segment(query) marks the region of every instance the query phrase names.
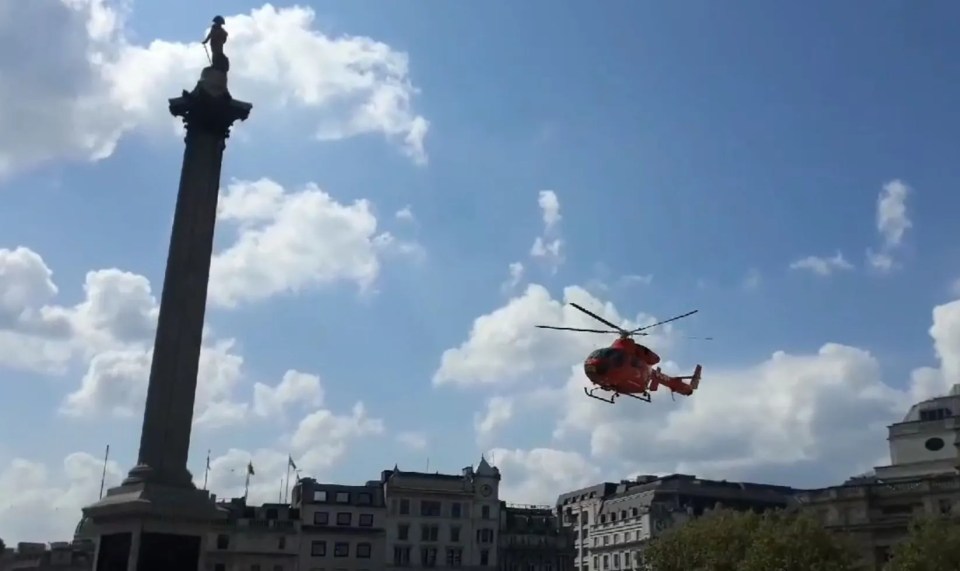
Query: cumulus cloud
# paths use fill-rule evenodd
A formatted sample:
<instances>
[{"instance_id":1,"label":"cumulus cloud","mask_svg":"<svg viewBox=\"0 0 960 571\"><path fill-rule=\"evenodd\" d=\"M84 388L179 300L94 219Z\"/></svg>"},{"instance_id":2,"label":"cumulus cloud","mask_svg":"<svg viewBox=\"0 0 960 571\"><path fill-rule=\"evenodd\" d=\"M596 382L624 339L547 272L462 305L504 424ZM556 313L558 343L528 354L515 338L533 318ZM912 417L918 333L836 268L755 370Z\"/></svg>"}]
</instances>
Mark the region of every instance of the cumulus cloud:
<instances>
[{"instance_id":1,"label":"cumulus cloud","mask_svg":"<svg viewBox=\"0 0 960 571\"><path fill-rule=\"evenodd\" d=\"M76 526L80 520L82 507L96 501L104 467L103 459L84 452L76 452L66 456L59 467L50 467L44 464L21 458L14 458L0 467L0 535L10 547L18 541L32 541L41 542L71 540ZM118 483L124 473L116 462L110 461L107 465L107 481Z\"/></svg>"},{"instance_id":2,"label":"cumulus cloud","mask_svg":"<svg viewBox=\"0 0 960 571\"><path fill-rule=\"evenodd\" d=\"M538 197L538 203L540 207L544 226L542 235L536 237L530 251L532 257L543 260L554 273L563 261L563 241L558 232L558 226L561 219L559 199L553 190L540 190Z\"/></svg>"},{"instance_id":3,"label":"cumulus cloud","mask_svg":"<svg viewBox=\"0 0 960 571\"><path fill-rule=\"evenodd\" d=\"M509 300L506 305L476 319L466 340L458 347L443 351L440 365L433 378L433 384L473 385L480 384L490 385L510 383L541 369L565 368L572 359L582 359L592 350L613 340L615 333L607 336L585 333L536 329L537 324L594 329L603 326L567 304L574 302L627 329L654 323L657 319L641 314L631 320L621 316L612 304L602 302L580 286L564 288L562 300L555 300L544 286L531 283L523 294ZM665 346L669 340L670 326L665 326L644 339L653 347Z\"/></svg>"},{"instance_id":4,"label":"cumulus cloud","mask_svg":"<svg viewBox=\"0 0 960 571\"><path fill-rule=\"evenodd\" d=\"M236 235L232 243L213 256L210 277L210 302L226 308L284 293L296 293L308 288L339 282L352 282L363 290L371 288L381 270L381 256L393 253L420 256L423 250L419 245L399 240L389 233L377 231L378 221L368 200L357 200L350 204L343 204L312 183L289 193L273 180L262 179L255 181L235 181L228 186L218 208L219 219L226 225L235 227Z\"/></svg>"},{"instance_id":5,"label":"cumulus cloud","mask_svg":"<svg viewBox=\"0 0 960 571\"><path fill-rule=\"evenodd\" d=\"M867 259L870 265L875 269L882 272L888 272L896 268L895 254L901 247L906 232L913 226L907 212L906 201L912 189L905 183L899 179L890 181L884 185L877 199L876 220L877 229L882 241L880 248L876 251L867 249Z\"/></svg>"},{"instance_id":6,"label":"cumulus cloud","mask_svg":"<svg viewBox=\"0 0 960 571\"><path fill-rule=\"evenodd\" d=\"M697 473L705 477L770 481L809 486L834 484L869 468L885 454L885 426L897 420L914 401L945 393L960 375L960 300L935 307L930 332L940 366L914 370L910 386L902 390L885 383L882 363L869 350L828 342L814 352L780 351L753 363L704 363L704 376L698 392L693 397L677 397L674 403L667 391L657 391L651 405L623 403L610 407L585 398L582 391L587 383L578 362L591 347L588 335L537 331L531 325L540 323L579 327L596 325L579 321L578 311L566 313L543 286L531 285L525 294L476 319L466 343L446 351L434 379L435 384L497 385L498 395L491 397L475 415L475 428L481 441L506 441L511 429L519 430L535 411L540 423L549 422L549 411L554 411L554 440L548 447L574 463L595 464L614 470L614 477L632 473ZM572 298L615 322L623 320L616 308L573 286L565 289L565 300ZM533 497L542 486L549 486L531 471L527 477L513 475L512 485ZM689 370L694 364L680 365L667 361L662 368L671 374ZM550 381L560 374L568 380L562 385ZM539 335L558 333L548 344ZM578 452L581 441L589 444L586 452ZM549 494L564 490L556 484Z\"/></svg>"},{"instance_id":7,"label":"cumulus cloud","mask_svg":"<svg viewBox=\"0 0 960 571\"><path fill-rule=\"evenodd\" d=\"M17 55L0 58L0 98L8 123L0 134L0 176L54 159L97 160L110 156L123 135L137 129L172 134L174 123L166 111L166 99L192 86L207 61L199 41L186 43L155 39L143 44L133 41L126 25L127 4L118 0L0 0L4 17L0 25L0 53ZM231 58L231 90L239 97L257 102L258 114L296 113L298 125L312 125L314 138L326 140L378 133L396 142L413 161L422 165L428 158L423 144L430 123L412 109L418 91L410 79L408 55L372 38L345 34L329 35L319 31L314 10L300 6L280 8L267 4L248 13L225 16L230 36L226 51ZM43 29L46 39L38 43L34 30ZM197 29L198 41L204 30Z\"/></svg>"},{"instance_id":8,"label":"cumulus cloud","mask_svg":"<svg viewBox=\"0 0 960 571\"><path fill-rule=\"evenodd\" d=\"M568 491L598 483L603 476L600 470L591 462L576 452L542 448L529 450L496 448L490 451L489 456L494 459L502 475L500 497L510 502L553 506L560 491Z\"/></svg>"},{"instance_id":9,"label":"cumulus cloud","mask_svg":"<svg viewBox=\"0 0 960 571\"><path fill-rule=\"evenodd\" d=\"M853 265L845 259L842 253L838 251L834 256L826 257L809 256L793 262L788 266L792 270L804 270L820 276L828 276L838 271L844 271L853 269Z\"/></svg>"}]
</instances>

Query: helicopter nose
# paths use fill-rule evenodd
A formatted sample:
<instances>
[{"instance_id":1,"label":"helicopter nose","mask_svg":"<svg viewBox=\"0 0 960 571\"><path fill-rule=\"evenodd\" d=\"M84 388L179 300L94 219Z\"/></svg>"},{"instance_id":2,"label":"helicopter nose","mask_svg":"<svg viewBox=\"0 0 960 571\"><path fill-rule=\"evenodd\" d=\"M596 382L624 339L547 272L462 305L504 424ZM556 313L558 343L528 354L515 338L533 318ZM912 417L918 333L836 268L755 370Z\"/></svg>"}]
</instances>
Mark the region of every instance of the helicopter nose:
<instances>
[{"instance_id":1,"label":"helicopter nose","mask_svg":"<svg viewBox=\"0 0 960 571\"><path fill-rule=\"evenodd\" d=\"M598 359L587 359L584 363L584 370L587 377L592 380L595 377L606 374L606 368L605 363Z\"/></svg>"}]
</instances>

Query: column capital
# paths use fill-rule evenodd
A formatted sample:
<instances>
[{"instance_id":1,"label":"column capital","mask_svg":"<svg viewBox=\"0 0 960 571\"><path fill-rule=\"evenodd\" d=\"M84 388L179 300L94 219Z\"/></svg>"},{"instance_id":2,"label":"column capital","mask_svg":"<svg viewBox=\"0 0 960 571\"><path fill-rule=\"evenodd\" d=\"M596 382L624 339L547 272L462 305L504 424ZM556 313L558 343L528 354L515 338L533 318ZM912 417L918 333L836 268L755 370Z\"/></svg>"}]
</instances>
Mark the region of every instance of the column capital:
<instances>
[{"instance_id":1,"label":"column capital","mask_svg":"<svg viewBox=\"0 0 960 571\"><path fill-rule=\"evenodd\" d=\"M202 130L225 138L229 137L230 128L236 120L244 121L248 118L253 104L232 98L228 90L226 73L208 66L203 70L200 80L192 91L183 91L181 96L169 99L169 110L172 115L182 119L188 132Z\"/></svg>"}]
</instances>

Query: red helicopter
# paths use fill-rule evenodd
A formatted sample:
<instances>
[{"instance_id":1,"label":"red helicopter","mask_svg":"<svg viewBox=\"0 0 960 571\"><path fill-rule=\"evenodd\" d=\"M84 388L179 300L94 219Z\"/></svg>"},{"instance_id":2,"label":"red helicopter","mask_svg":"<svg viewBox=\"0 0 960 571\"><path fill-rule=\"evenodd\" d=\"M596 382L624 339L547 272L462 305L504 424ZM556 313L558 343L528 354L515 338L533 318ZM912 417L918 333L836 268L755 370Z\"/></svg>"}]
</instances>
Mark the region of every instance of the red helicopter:
<instances>
[{"instance_id":1,"label":"red helicopter","mask_svg":"<svg viewBox=\"0 0 960 571\"><path fill-rule=\"evenodd\" d=\"M608 326L611 330L588 329L537 325L537 328L594 333L618 333L620 337L610 346L593 351L584 361L584 371L589 380L596 386L590 389L584 388L585 395L612 404L616 398L623 395L651 403L650 391L656 391L661 384L672 392L688 396L698 389L702 368L698 363L692 376L670 376L661 372L659 367L654 368L661 360L659 356L647 347L634 341L632 336L646 336L646 330L696 314L696 310L647 326L628 331L608 321L575 303L569 303L575 308ZM613 393L608 399L594 394L597 390ZM705 341L713 339L704 336Z\"/></svg>"}]
</instances>

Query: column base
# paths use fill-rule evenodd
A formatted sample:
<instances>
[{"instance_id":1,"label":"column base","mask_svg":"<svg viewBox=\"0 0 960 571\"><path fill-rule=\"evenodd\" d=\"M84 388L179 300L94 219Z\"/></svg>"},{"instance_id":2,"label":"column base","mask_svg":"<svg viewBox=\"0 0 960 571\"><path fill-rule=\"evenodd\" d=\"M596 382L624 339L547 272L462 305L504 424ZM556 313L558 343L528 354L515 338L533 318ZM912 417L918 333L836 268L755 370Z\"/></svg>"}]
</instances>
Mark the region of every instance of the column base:
<instances>
[{"instance_id":1,"label":"column base","mask_svg":"<svg viewBox=\"0 0 960 571\"><path fill-rule=\"evenodd\" d=\"M217 508L207 492L188 488L150 484L126 484L109 490L104 498L83 510L90 532L96 537L97 549L93 571L164 571L169 570L202 571L208 533L214 521L226 518L226 512Z\"/></svg>"}]
</instances>

